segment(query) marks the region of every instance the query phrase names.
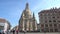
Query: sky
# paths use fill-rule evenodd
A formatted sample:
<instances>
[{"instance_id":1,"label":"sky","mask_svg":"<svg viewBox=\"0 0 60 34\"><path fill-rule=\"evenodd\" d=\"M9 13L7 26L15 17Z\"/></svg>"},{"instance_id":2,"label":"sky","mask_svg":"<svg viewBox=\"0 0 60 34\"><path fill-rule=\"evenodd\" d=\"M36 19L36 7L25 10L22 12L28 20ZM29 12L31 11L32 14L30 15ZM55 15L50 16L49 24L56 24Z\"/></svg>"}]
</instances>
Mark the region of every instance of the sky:
<instances>
[{"instance_id":1,"label":"sky","mask_svg":"<svg viewBox=\"0 0 60 34\"><path fill-rule=\"evenodd\" d=\"M59 8L60 6L60 0L0 0L0 18L3 18L9 21L12 27L14 27L19 24L19 20L23 11L25 8L27 1L29 3L29 7L32 13L34 12L36 20L37 20L37 23L39 23L38 11L39 12L42 10L50 9L54 7L55 7Z\"/></svg>"}]
</instances>

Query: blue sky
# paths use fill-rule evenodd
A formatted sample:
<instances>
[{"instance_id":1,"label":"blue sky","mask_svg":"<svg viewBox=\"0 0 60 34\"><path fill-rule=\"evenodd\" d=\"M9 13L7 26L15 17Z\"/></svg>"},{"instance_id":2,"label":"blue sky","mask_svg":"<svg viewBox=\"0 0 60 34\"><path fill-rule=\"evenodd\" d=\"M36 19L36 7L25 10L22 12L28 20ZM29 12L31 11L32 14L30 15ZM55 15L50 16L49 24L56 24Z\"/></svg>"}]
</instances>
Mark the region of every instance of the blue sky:
<instances>
[{"instance_id":1,"label":"blue sky","mask_svg":"<svg viewBox=\"0 0 60 34\"><path fill-rule=\"evenodd\" d=\"M60 6L60 0L0 0L0 18L4 18L9 21L12 26L13 27L19 24L18 23L18 22L22 13L22 12L25 8L26 4L27 1L29 4L29 5L31 12L34 12L35 14L36 19L39 24L38 13L39 12L42 10L49 9L55 7L59 8Z\"/></svg>"}]
</instances>

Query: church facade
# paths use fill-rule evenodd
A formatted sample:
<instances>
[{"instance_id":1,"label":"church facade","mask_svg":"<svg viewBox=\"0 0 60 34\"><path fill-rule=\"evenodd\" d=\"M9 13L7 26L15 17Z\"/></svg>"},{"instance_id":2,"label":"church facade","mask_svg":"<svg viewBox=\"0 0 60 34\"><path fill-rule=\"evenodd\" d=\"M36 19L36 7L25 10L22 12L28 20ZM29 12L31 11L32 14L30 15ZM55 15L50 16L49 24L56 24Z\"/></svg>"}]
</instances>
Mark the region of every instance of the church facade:
<instances>
[{"instance_id":1,"label":"church facade","mask_svg":"<svg viewBox=\"0 0 60 34\"><path fill-rule=\"evenodd\" d=\"M37 22L35 18L34 14L33 12L33 16L29 8L29 4L27 3L26 2L26 6L25 10L23 10L21 17L19 20L19 28L18 26L19 31L37 31Z\"/></svg>"}]
</instances>

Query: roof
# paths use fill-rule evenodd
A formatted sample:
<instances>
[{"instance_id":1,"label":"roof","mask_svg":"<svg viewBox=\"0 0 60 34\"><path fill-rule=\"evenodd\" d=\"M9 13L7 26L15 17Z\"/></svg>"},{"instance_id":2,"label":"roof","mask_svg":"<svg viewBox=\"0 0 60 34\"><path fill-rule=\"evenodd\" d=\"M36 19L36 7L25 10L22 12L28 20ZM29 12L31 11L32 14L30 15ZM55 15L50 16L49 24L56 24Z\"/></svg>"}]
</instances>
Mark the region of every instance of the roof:
<instances>
[{"instance_id":1,"label":"roof","mask_svg":"<svg viewBox=\"0 0 60 34\"><path fill-rule=\"evenodd\" d=\"M57 13L60 13L60 8L56 8L58 9L55 8L51 9L43 10L37 14L44 13L55 13L53 12Z\"/></svg>"},{"instance_id":2,"label":"roof","mask_svg":"<svg viewBox=\"0 0 60 34\"><path fill-rule=\"evenodd\" d=\"M5 23L7 21L3 18L0 18L0 23Z\"/></svg>"}]
</instances>

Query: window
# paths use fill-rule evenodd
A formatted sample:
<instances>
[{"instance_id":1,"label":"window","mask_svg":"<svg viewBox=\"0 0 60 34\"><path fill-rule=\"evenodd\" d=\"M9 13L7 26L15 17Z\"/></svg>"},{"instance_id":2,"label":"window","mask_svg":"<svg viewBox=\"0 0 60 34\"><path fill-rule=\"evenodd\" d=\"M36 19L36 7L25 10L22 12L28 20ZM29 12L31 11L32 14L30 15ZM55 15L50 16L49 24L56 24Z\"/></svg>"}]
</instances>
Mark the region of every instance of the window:
<instances>
[{"instance_id":1,"label":"window","mask_svg":"<svg viewBox=\"0 0 60 34\"><path fill-rule=\"evenodd\" d=\"M36 30L39 32L40 32L40 29Z\"/></svg>"},{"instance_id":2,"label":"window","mask_svg":"<svg viewBox=\"0 0 60 34\"><path fill-rule=\"evenodd\" d=\"M55 29L55 32L58 32L58 29Z\"/></svg>"},{"instance_id":3,"label":"window","mask_svg":"<svg viewBox=\"0 0 60 34\"><path fill-rule=\"evenodd\" d=\"M53 32L53 29L50 29L50 32Z\"/></svg>"},{"instance_id":4,"label":"window","mask_svg":"<svg viewBox=\"0 0 60 34\"><path fill-rule=\"evenodd\" d=\"M48 27L48 24L45 24L45 27Z\"/></svg>"},{"instance_id":5,"label":"window","mask_svg":"<svg viewBox=\"0 0 60 34\"><path fill-rule=\"evenodd\" d=\"M52 15L52 13L49 14Z\"/></svg>"},{"instance_id":6,"label":"window","mask_svg":"<svg viewBox=\"0 0 60 34\"><path fill-rule=\"evenodd\" d=\"M54 27L57 27L57 24L54 24Z\"/></svg>"},{"instance_id":7,"label":"window","mask_svg":"<svg viewBox=\"0 0 60 34\"><path fill-rule=\"evenodd\" d=\"M47 16L46 12L44 15L45 16Z\"/></svg>"},{"instance_id":8,"label":"window","mask_svg":"<svg viewBox=\"0 0 60 34\"><path fill-rule=\"evenodd\" d=\"M42 15L44 15L43 13Z\"/></svg>"},{"instance_id":9,"label":"window","mask_svg":"<svg viewBox=\"0 0 60 34\"><path fill-rule=\"evenodd\" d=\"M60 16L60 13L59 14Z\"/></svg>"},{"instance_id":10,"label":"window","mask_svg":"<svg viewBox=\"0 0 60 34\"><path fill-rule=\"evenodd\" d=\"M44 32L44 29L41 29L42 32Z\"/></svg>"},{"instance_id":11,"label":"window","mask_svg":"<svg viewBox=\"0 0 60 34\"><path fill-rule=\"evenodd\" d=\"M0 30L3 30L4 28L4 26L0 26Z\"/></svg>"},{"instance_id":12,"label":"window","mask_svg":"<svg viewBox=\"0 0 60 34\"><path fill-rule=\"evenodd\" d=\"M49 24L50 27L52 27L52 24Z\"/></svg>"},{"instance_id":13,"label":"window","mask_svg":"<svg viewBox=\"0 0 60 34\"><path fill-rule=\"evenodd\" d=\"M47 23L47 21L44 22Z\"/></svg>"},{"instance_id":14,"label":"window","mask_svg":"<svg viewBox=\"0 0 60 34\"><path fill-rule=\"evenodd\" d=\"M48 15L48 13L45 14Z\"/></svg>"},{"instance_id":15,"label":"window","mask_svg":"<svg viewBox=\"0 0 60 34\"><path fill-rule=\"evenodd\" d=\"M41 27L44 27L44 24L41 24Z\"/></svg>"},{"instance_id":16,"label":"window","mask_svg":"<svg viewBox=\"0 0 60 34\"><path fill-rule=\"evenodd\" d=\"M56 22L56 20L53 20L53 22Z\"/></svg>"},{"instance_id":17,"label":"window","mask_svg":"<svg viewBox=\"0 0 60 34\"><path fill-rule=\"evenodd\" d=\"M58 16L57 18L59 18Z\"/></svg>"},{"instance_id":18,"label":"window","mask_svg":"<svg viewBox=\"0 0 60 34\"><path fill-rule=\"evenodd\" d=\"M43 20L41 20L39 21L43 23Z\"/></svg>"},{"instance_id":19,"label":"window","mask_svg":"<svg viewBox=\"0 0 60 34\"><path fill-rule=\"evenodd\" d=\"M45 27L44 32L49 32L49 30L50 29L46 28Z\"/></svg>"},{"instance_id":20,"label":"window","mask_svg":"<svg viewBox=\"0 0 60 34\"><path fill-rule=\"evenodd\" d=\"M25 31L27 27L26 22L27 24L27 19L25 19L24 21L24 25Z\"/></svg>"},{"instance_id":21,"label":"window","mask_svg":"<svg viewBox=\"0 0 60 34\"><path fill-rule=\"evenodd\" d=\"M40 19L43 19L43 17L40 17Z\"/></svg>"},{"instance_id":22,"label":"window","mask_svg":"<svg viewBox=\"0 0 60 34\"><path fill-rule=\"evenodd\" d=\"M59 20L58 22L60 22Z\"/></svg>"},{"instance_id":23,"label":"window","mask_svg":"<svg viewBox=\"0 0 60 34\"><path fill-rule=\"evenodd\" d=\"M54 18L56 17L51 17Z\"/></svg>"},{"instance_id":24,"label":"window","mask_svg":"<svg viewBox=\"0 0 60 34\"><path fill-rule=\"evenodd\" d=\"M51 15L56 15L54 13Z\"/></svg>"},{"instance_id":25,"label":"window","mask_svg":"<svg viewBox=\"0 0 60 34\"><path fill-rule=\"evenodd\" d=\"M41 16L45 15L43 14L43 13L39 15Z\"/></svg>"},{"instance_id":26,"label":"window","mask_svg":"<svg viewBox=\"0 0 60 34\"><path fill-rule=\"evenodd\" d=\"M44 18L47 19L47 17Z\"/></svg>"},{"instance_id":27,"label":"window","mask_svg":"<svg viewBox=\"0 0 60 34\"><path fill-rule=\"evenodd\" d=\"M51 15L49 14L48 14L49 16Z\"/></svg>"},{"instance_id":28,"label":"window","mask_svg":"<svg viewBox=\"0 0 60 34\"><path fill-rule=\"evenodd\" d=\"M50 19L49 22L52 22Z\"/></svg>"},{"instance_id":29,"label":"window","mask_svg":"<svg viewBox=\"0 0 60 34\"><path fill-rule=\"evenodd\" d=\"M51 19L51 16L48 16L49 19Z\"/></svg>"},{"instance_id":30,"label":"window","mask_svg":"<svg viewBox=\"0 0 60 34\"><path fill-rule=\"evenodd\" d=\"M60 24L58 26L60 29Z\"/></svg>"},{"instance_id":31,"label":"window","mask_svg":"<svg viewBox=\"0 0 60 34\"><path fill-rule=\"evenodd\" d=\"M39 15L42 16L42 14Z\"/></svg>"}]
</instances>

